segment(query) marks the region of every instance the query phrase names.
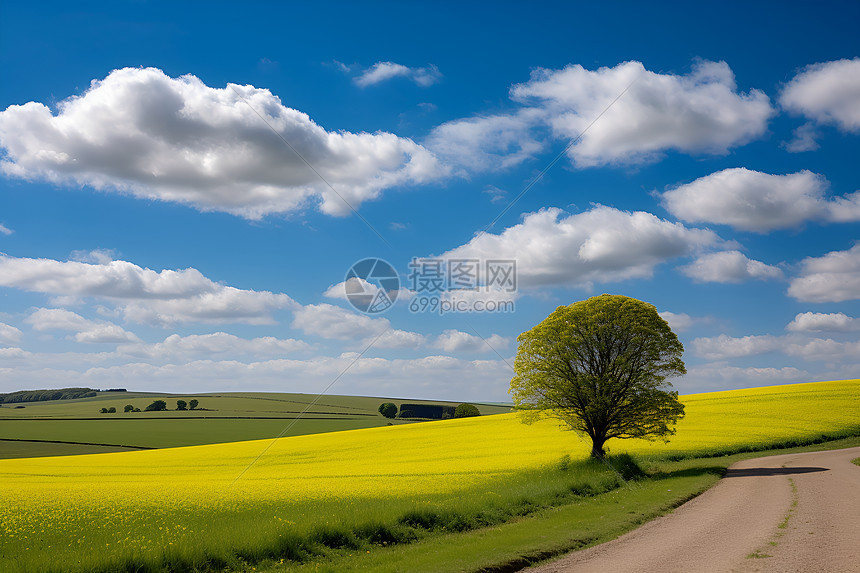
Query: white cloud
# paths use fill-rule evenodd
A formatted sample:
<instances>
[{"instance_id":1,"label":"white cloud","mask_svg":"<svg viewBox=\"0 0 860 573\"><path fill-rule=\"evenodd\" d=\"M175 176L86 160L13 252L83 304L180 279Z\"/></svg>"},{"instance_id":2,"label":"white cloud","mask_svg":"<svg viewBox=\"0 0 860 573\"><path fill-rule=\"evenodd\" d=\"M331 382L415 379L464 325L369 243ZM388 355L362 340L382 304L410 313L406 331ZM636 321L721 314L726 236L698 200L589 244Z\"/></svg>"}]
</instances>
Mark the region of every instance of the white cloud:
<instances>
[{"instance_id":1,"label":"white cloud","mask_svg":"<svg viewBox=\"0 0 860 573\"><path fill-rule=\"evenodd\" d=\"M372 348L407 348L416 349L424 345L426 340L425 336L418 333L395 329L387 329L380 337L373 336L369 337L363 341L363 344L369 344L375 340Z\"/></svg>"},{"instance_id":2,"label":"white cloud","mask_svg":"<svg viewBox=\"0 0 860 573\"><path fill-rule=\"evenodd\" d=\"M0 224L0 234L7 235L7 236L13 234L14 231L10 229L2 224Z\"/></svg>"},{"instance_id":3,"label":"white cloud","mask_svg":"<svg viewBox=\"0 0 860 573\"><path fill-rule=\"evenodd\" d=\"M437 156L443 158L446 164L458 166L472 172L479 171L504 169L515 166L543 151L547 145L545 139L533 131L542 123L544 114L541 110L528 108L508 115L502 114L454 120L442 124L434 129L424 143Z\"/></svg>"},{"instance_id":4,"label":"white cloud","mask_svg":"<svg viewBox=\"0 0 860 573\"><path fill-rule=\"evenodd\" d=\"M14 287L27 291L58 295L62 297L96 297L114 302L127 320L165 325L181 322L229 322L255 324L273 323L272 312L277 309L297 306L286 294L236 289L213 282L195 269L152 271L125 261L111 261L105 264L95 264L72 261L65 262L49 259L16 258L0 254L0 286Z\"/></svg>"},{"instance_id":5,"label":"white cloud","mask_svg":"<svg viewBox=\"0 0 860 573\"><path fill-rule=\"evenodd\" d=\"M116 259L116 252L111 249L95 249L90 251L78 250L73 251L70 255L70 260L84 263L107 264Z\"/></svg>"},{"instance_id":6,"label":"white cloud","mask_svg":"<svg viewBox=\"0 0 860 573\"><path fill-rule=\"evenodd\" d=\"M631 61L591 71L579 65L570 65L561 70L536 69L529 81L512 87L510 96L523 106L511 112L460 119L444 123L432 131L425 144L449 164L470 170L502 169L519 164L545 149L549 137L572 141L582 135L568 150L568 156L579 168L607 164L635 164L655 160L668 150L697 154L722 154L763 134L774 111L767 96L758 90L738 94L733 73L725 62L698 62L689 75L660 74L646 70L641 62ZM603 115L599 115L630 85L629 89ZM601 116L588 130L584 131L597 117Z\"/></svg>"},{"instance_id":7,"label":"white cloud","mask_svg":"<svg viewBox=\"0 0 860 573\"><path fill-rule=\"evenodd\" d=\"M732 337L723 334L716 337L704 338L697 338L692 341L692 345L696 354L707 359L717 360L757 355L781 349L782 341L777 337L769 335L762 335L746 336L738 338Z\"/></svg>"},{"instance_id":8,"label":"white cloud","mask_svg":"<svg viewBox=\"0 0 860 573\"><path fill-rule=\"evenodd\" d=\"M855 222L860 221L860 191L856 191L843 197L836 197L827 204L827 217L830 221L837 222Z\"/></svg>"},{"instance_id":9,"label":"white cloud","mask_svg":"<svg viewBox=\"0 0 860 573\"><path fill-rule=\"evenodd\" d=\"M225 88L211 88L192 75L172 79L156 68L126 68L114 71L83 94L60 102L57 116L41 103L14 104L0 113L0 144L6 151L0 167L9 176L91 186L99 190L126 192L138 197L183 203L205 211L223 211L255 220L268 214L298 210L310 201L318 201L323 212L338 216L350 214L350 208L267 127L266 121L308 161L353 207L378 196L383 190L397 185L423 183L443 174L438 162L427 150L408 139L381 132L373 134L325 130L300 111L286 107L267 89L230 84Z\"/></svg>"},{"instance_id":10,"label":"white cloud","mask_svg":"<svg viewBox=\"0 0 860 573\"><path fill-rule=\"evenodd\" d=\"M4 323L0 323L0 344L8 346L12 346L17 344L21 341L22 334L21 330L13 326Z\"/></svg>"},{"instance_id":11,"label":"white cloud","mask_svg":"<svg viewBox=\"0 0 860 573\"><path fill-rule=\"evenodd\" d=\"M442 350L447 353L468 352L497 352L507 347L510 340L497 334L493 334L485 339L481 337L453 329L445 330L434 342L433 346Z\"/></svg>"},{"instance_id":12,"label":"white cloud","mask_svg":"<svg viewBox=\"0 0 860 573\"><path fill-rule=\"evenodd\" d=\"M784 351L788 355L800 357L808 361L842 361L846 360L856 362L860 359L860 341L846 342L840 342L829 339L823 339L813 338L805 340L798 340L787 338Z\"/></svg>"},{"instance_id":13,"label":"white cloud","mask_svg":"<svg viewBox=\"0 0 860 573\"><path fill-rule=\"evenodd\" d=\"M367 315L350 311L334 305L324 303L307 305L294 309L294 319L291 326L301 329L304 333L331 339L353 340L362 339L378 335L390 327L390 322L384 318L372 318Z\"/></svg>"},{"instance_id":14,"label":"white cloud","mask_svg":"<svg viewBox=\"0 0 860 573\"><path fill-rule=\"evenodd\" d=\"M820 146L817 141L817 134L813 123L807 122L794 130L792 140L783 144L784 148L791 153L796 153L817 150Z\"/></svg>"},{"instance_id":15,"label":"white cloud","mask_svg":"<svg viewBox=\"0 0 860 573\"><path fill-rule=\"evenodd\" d=\"M528 287L561 284L587 286L595 282L603 283L652 276L655 266L673 258L690 255L721 242L712 231L685 228L682 224L669 222L646 212L625 212L609 207L597 206L587 212L565 216L560 209L548 209L525 215L522 223L506 229L500 234L480 234L466 244L443 254L443 258L486 259L516 259L519 285Z\"/></svg>"},{"instance_id":16,"label":"white cloud","mask_svg":"<svg viewBox=\"0 0 860 573\"><path fill-rule=\"evenodd\" d=\"M573 141L626 87L631 87L567 152L575 164L582 167L611 163L637 163L654 160L667 150L689 153L722 154L763 134L774 111L767 96L758 90L738 94L733 72L725 62L699 61L688 75L661 74L649 71L638 61L627 61L612 68L604 67L594 71L572 64L561 70L536 69L529 82L512 87L511 98L526 103L534 102L548 113L547 121L557 137Z\"/></svg>"},{"instance_id":17,"label":"white cloud","mask_svg":"<svg viewBox=\"0 0 860 573\"><path fill-rule=\"evenodd\" d=\"M374 64L359 76L355 78L355 83L361 87L367 87L373 85L398 77L403 77L412 81L422 87L428 87L440 81L443 76L435 65L431 65L424 67L411 68L397 63L387 61L385 62L378 62Z\"/></svg>"},{"instance_id":18,"label":"white cloud","mask_svg":"<svg viewBox=\"0 0 860 573\"><path fill-rule=\"evenodd\" d=\"M860 319L847 316L843 313L821 313L807 312L797 314L793 320L786 327L787 330L795 332L820 331L838 331L843 332L860 330Z\"/></svg>"},{"instance_id":19,"label":"white cloud","mask_svg":"<svg viewBox=\"0 0 860 573\"><path fill-rule=\"evenodd\" d=\"M837 222L850 222L860 220L860 192L827 200L825 194L829 184L824 177L806 170L786 175L774 175L741 168L731 168L714 173L668 191L662 195L663 203L672 214L686 222L703 222L729 225L737 229L762 233L777 229L795 227L808 220L823 220Z\"/></svg>"},{"instance_id":20,"label":"white cloud","mask_svg":"<svg viewBox=\"0 0 860 573\"><path fill-rule=\"evenodd\" d=\"M273 312L279 309L296 307L296 303L285 294L262 291L244 290L221 285L216 291L183 298L129 302L122 307L122 311L128 321L168 326L178 323L240 323L257 325L274 324Z\"/></svg>"},{"instance_id":21,"label":"white cloud","mask_svg":"<svg viewBox=\"0 0 860 573\"><path fill-rule=\"evenodd\" d=\"M235 359L239 356L252 356L258 358L280 358L286 355L308 352L311 348L310 344L294 339L279 339L272 337L263 337L251 339L245 339L223 332L210 333L212 334L182 336L175 334L169 336L161 342L152 344L142 343L121 345L117 349L117 353L133 357L165 361L185 361L203 358L224 357Z\"/></svg>"},{"instance_id":22,"label":"white cloud","mask_svg":"<svg viewBox=\"0 0 860 573\"><path fill-rule=\"evenodd\" d=\"M662 318L669 324L671 329L676 332L683 332L689 330L693 325L695 321L691 316L685 313L675 313L667 311L664 311L659 313Z\"/></svg>"},{"instance_id":23,"label":"white cloud","mask_svg":"<svg viewBox=\"0 0 860 573\"><path fill-rule=\"evenodd\" d=\"M36 331L46 331L57 330L74 332L74 340L83 343L113 343L139 341L138 337L132 333L115 324L104 321L95 321L87 319L73 312L63 309L55 309L39 308L24 320Z\"/></svg>"},{"instance_id":24,"label":"white cloud","mask_svg":"<svg viewBox=\"0 0 860 573\"><path fill-rule=\"evenodd\" d=\"M839 342L832 339L813 338L795 334L783 336L761 335L746 336L737 338L724 335L708 338L698 338L692 341L692 345L696 354L707 359L720 360L758 355L770 352L779 352L788 356L799 357L807 361L860 361L860 341Z\"/></svg>"},{"instance_id":25,"label":"white cloud","mask_svg":"<svg viewBox=\"0 0 860 573\"><path fill-rule=\"evenodd\" d=\"M800 275L791 280L787 294L800 301L807 302L840 302L848 300L860 299L860 242L847 251L835 251L828 253L821 257L808 257L802 261Z\"/></svg>"},{"instance_id":26,"label":"white cloud","mask_svg":"<svg viewBox=\"0 0 860 573\"><path fill-rule=\"evenodd\" d=\"M781 94L779 100L782 107L790 111L804 115L821 123L831 123L848 132L860 132L860 56L852 59L844 59L810 65L788 82Z\"/></svg>"},{"instance_id":27,"label":"white cloud","mask_svg":"<svg viewBox=\"0 0 860 573\"><path fill-rule=\"evenodd\" d=\"M779 268L748 258L738 250L732 250L702 255L693 262L680 268L683 273L698 282L739 283L749 280L778 280L783 278L783 273Z\"/></svg>"},{"instance_id":28,"label":"white cloud","mask_svg":"<svg viewBox=\"0 0 860 573\"><path fill-rule=\"evenodd\" d=\"M809 382L811 376L809 372L793 367L740 367L730 366L724 363L715 363L688 368L688 373L676 386L695 384L699 391L714 391L765 386L801 382Z\"/></svg>"}]
</instances>

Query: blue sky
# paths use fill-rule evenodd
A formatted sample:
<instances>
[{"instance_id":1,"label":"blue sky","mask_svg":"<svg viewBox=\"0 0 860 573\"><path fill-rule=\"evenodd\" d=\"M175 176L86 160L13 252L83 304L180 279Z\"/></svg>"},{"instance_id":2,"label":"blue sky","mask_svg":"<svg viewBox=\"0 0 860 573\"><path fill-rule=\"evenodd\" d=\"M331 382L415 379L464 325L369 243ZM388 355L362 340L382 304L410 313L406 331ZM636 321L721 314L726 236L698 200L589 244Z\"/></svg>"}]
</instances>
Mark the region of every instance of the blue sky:
<instances>
[{"instance_id":1,"label":"blue sky","mask_svg":"<svg viewBox=\"0 0 860 573\"><path fill-rule=\"evenodd\" d=\"M183 392L222 390L297 391L485 401L506 401L517 337L559 306L609 291L654 303L685 344L688 375L673 381L680 393L860 377L860 184L860 55L854 27L860 8L850 3L727 3L682 7L624 2L605 7L557 3L205 3L115 2L0 6L0 391L77 385ZM478 277L473 289L426 292L409 280L412 261L516 261L516 291ZM390 261L402 280L396 303L384 313L363 314L349 303L344 282L351 265L370 256ZM433 312L423 307L460 301L465 312Z\"/></svg>"}]
</instances>

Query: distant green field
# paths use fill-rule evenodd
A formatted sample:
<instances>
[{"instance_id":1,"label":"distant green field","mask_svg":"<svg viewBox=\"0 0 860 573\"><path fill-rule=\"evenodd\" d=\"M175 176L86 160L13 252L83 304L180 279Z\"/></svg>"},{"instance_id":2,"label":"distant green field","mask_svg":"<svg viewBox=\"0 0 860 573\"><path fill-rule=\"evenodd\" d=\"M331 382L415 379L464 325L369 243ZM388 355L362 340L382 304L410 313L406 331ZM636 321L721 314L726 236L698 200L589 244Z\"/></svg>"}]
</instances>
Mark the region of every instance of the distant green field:
<instances>
[{"instance_id":1,"label":"distant green field","mask_svg":"<svg viewBox=\"0 0 860 573\"><path fill-rule=\"evenodd\" d=\"M0 410L0 458L27 457L118 451L115 446L158 448L208 444L320 433L410 423L414 421L386 419L377 412L381 402L434 404L456 406L458 402L449 402L332 395L319 397L307 394L270 393L231 393L183 395L130 392L103 392L92 398L1 405ZM510 407L496 404L477 404L483 415L510 412ZM144 412L144 408L157 398L167 402L169 410L160 412ZM198 409L181 411L174 410L178 399L199 401ZM126 404L139 408L140 412L122 412ZM116 408L117 413L101 414L101 408ZM55 441L55 444L9 440Z\"/></svg>"},{"instance_id":2,"label":"distant green field","mask_svg":"<svg viewBox=\"0 0 860 573\"><path fill-rule=\"evenodd\" d=\"M7 459L74 455L134 451L133 449L115 446L101 445L75 444L52 442L22 441L2 440L0 444L0 458Z\"/></svg>"}]
</instances>

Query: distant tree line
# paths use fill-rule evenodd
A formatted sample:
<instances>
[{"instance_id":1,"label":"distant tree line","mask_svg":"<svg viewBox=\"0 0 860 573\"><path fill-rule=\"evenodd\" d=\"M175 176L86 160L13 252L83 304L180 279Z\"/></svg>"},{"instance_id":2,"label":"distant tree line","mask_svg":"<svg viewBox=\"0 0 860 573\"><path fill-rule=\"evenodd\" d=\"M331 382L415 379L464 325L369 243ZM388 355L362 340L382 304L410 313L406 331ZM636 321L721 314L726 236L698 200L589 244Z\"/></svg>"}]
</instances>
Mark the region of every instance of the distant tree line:
<instances>
[{"instance_id":1,"label":"distant tree line","mask_svg":"<svg viewBox=\"0 0 860 573\"><path fill-rule=\"evenodd\" d=\"M63 400L84 398L96 396L98 390L90 388L64 388L60 389L34 390L18 391L5 394L0 394L0 403L9 403L36 402L54 400Z\"/></svg>"},{"instance_id":2,"label":"distant tree line","mask_svg":"<svg viewBox=\"0 0 860 573\"><path fill-rule=\"evenodd\" d=\"M471 404L461 404L457 407L445 405L402 403L398 411L397 405L391 402L387 402L380 405L378 410L385 418L404 418L443 419L458 418L474 416L480 416L480 412L478 408Z\"/></svg>"}]
</instances>

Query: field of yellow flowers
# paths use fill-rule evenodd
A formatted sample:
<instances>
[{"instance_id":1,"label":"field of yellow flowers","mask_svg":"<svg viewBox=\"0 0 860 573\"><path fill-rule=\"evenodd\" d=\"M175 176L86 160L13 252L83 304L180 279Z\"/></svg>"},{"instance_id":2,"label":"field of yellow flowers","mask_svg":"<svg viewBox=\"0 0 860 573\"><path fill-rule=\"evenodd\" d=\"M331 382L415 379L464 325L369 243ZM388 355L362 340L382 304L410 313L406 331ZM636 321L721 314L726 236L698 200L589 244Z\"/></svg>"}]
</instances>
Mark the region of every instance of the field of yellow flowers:
<instances>
[{"instance_id":1,"label":"field of yellow flowers","mask_svg":"<svg viewBox=\"0 0 860 573\"><path fill-rule=\"evenodd\" d=\"M534 477L567 455L574 459L587 457L590 446L551 420L523 426L515 413L492 416L265 440L134 452L0 461L0 571L145 571L147 563L183 562L190 571L195 563L218 564L223 552L252 563L281 540L300 538L330 528L355 528L394 523L413 508L450 506L463 498L473 505L502 503L505 495L522 495L512 484L536 483ZM696 455L860 432L860 380L793 385L683 396L687 413L670 442L616 441L608 443L611 453L628 452L637 456Z\"/></svg>"}]
</instances>

